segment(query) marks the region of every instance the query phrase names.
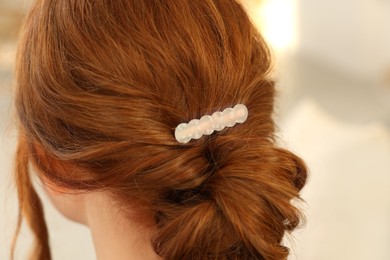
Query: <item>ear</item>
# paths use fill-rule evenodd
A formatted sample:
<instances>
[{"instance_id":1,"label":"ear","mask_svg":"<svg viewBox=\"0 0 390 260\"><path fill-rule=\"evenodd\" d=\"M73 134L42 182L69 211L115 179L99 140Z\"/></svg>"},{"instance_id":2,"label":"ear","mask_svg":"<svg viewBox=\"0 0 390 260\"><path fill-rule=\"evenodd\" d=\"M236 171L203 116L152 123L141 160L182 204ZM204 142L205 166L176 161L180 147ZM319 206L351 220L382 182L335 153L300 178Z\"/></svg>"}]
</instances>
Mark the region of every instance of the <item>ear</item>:
<instances>
[{"instance_id":1,"label":"ear","mask_svg":"<svg viewBox=\"0 0 390 260\"><path fill-rule=\"evenodd\" d=\"M87 193L80 191L75 191L71 189L65 187L61 187L52 182L46 178L40 175L40 178L46 194L54 206L62 215L70 220L83 224L87 224L86 213L86 199Z\"/></svg>"},{"instance_id":2,"label":"ear","mask_svg":"<svg viewBox=\"0 0 390 260\"><path fill-rule=\"evenodd\" d=\"M42 146L38 144L34 144L31 148L37 160L32 160L32 168L36 171L37 175L41 181L43 187L46 194L56 209L64 216L70 220L80 223L86 224L85 204L87 193L83 191L73 189L59 184L55 182L49 177L51 172L54 175L63 172L78 174L77 169L72 169L72 171L68 171L68 168L47 154ZM49 171L44 174L40 171L40 167L36 164L38 162L46 167L43 167Z\"/></svg>"},{"instance_id":3,"label":"ear","mask_svg":"<svg viewBox=\"0 0 390 260\"><path fill-rule=\"evenodd\" d=\"M85 210L85 193L81 191L71 189L67 187L61 186L57 183L53 182L47 175L40 172L39 168L34 164L34 160L32 160L32 168L37 174L37 175L41 181L43 189L50 200L52 204L62 215L70 220L84 224L86 223ZM32 148L34 155L38 157L38 161L43 164L54 174L59 171L63 171L63 167L48 157L44 150L42 146L38 144L34 144Z\"/></svg>"}]
</instances>

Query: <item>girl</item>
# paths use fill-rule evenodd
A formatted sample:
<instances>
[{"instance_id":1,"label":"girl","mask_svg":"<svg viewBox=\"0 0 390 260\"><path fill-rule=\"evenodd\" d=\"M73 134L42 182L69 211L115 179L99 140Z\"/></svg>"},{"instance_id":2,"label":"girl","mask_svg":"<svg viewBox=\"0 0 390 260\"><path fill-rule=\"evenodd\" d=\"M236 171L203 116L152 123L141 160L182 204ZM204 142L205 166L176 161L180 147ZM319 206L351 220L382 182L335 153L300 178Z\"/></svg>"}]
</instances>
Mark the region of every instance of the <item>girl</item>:
<instances>
[{"instance_id":1,"label":"girl","mask_svg":"<svg viewBox=\"0 0 390 260\"><path fill-rule=\"evenodd\" d=\"M17 87L15 104L19 121L20 136L16 158L16 179L22 216L27 220L36 239L33 259L51 259L48 235L41 203L31 184L29 168L40 178L54 204L66 217L89 226L99 259L287 259L288 249L281 244L283 236L297 227L301 219L300 211L290 202L299 198L299 193L306 181L306 168L301 158L275 145L275 126L272 119L275 91L274 82L269 79L270 57L268 48L239 3L231 0L36 0L28 16L20 44L17 63Z\"/></svg>"}]
</instances>

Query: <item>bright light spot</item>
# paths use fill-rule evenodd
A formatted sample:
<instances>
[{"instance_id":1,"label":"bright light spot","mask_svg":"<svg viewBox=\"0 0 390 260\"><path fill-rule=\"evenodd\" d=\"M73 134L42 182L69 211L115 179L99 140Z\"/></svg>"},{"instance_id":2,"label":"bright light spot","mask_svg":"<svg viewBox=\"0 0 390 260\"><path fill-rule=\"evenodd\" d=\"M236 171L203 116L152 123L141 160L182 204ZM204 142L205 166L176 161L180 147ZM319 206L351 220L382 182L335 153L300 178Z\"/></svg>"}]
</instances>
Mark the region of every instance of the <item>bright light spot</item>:
<instances>
[{"instance_id":1,"label":"bright light spot","mask_svg":"<svg viewBox=\"0 0 390 260\"><path fill-rule=\"evenodd\" d=\"M296 4L296 0L264 0L259 3L253 13L253 18L256 24L259 28L262 34L271 46L278 51L283 51L289 49L293 49L296 45L296 12L295 8Z\"/></svg>"}]
</instances>

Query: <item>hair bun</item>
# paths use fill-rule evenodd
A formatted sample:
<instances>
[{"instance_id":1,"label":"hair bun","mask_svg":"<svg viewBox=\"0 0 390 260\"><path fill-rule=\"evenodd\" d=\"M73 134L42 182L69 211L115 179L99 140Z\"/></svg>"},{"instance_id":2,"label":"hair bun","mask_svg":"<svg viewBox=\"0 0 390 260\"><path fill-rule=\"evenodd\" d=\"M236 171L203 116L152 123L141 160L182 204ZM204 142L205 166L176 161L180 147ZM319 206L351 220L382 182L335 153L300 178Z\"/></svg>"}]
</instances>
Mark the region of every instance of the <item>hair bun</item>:
<instances>
[{"instance_id":1,"label":"hair bun","mask_svg":"<svg viewBox=\"0 0 390 260\"><path fill-rule=\"evenodd\" d=\"M202 173L209 176L195 187L171 193L169 202L180 205L180 209L172 205L171 210L166 211L156 240L162 243L161 252L162 256L169 256L173 259L210 259L205 256L214 256L219 259L286 259L289 250L281 244L282 239L286 232L293 230L301 221L302 217L298 209L291 204L291 200L299 199L299 192L306 180L306 166L300 158L286 150L262 143L259 139L254 139L250 142L240 139L233 139L226 136L220 136L209 143L203 154L207 160L209 173ZM193 164L189 160L186 167L193 165L199 169L199 164Z\"/></svg>"}]
</instances>

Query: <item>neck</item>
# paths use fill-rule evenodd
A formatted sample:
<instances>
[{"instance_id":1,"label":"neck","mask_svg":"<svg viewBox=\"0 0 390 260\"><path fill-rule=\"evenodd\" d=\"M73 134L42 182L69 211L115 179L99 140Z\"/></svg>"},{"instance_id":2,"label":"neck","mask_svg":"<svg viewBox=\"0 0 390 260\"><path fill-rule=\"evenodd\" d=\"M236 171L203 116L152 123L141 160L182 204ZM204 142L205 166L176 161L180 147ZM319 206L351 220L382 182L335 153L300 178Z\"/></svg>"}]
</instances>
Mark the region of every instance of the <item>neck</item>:
<instances>
[{"instance_id":1,"label":"neck","mask_svg":"<svg viewBox=\"0 0 390 260\"><path fill-rule=\"evenodd\" d=\"M154 230L146 225L152 221L144 221L148 218L144 218L142 223L136 221L135 212L131 212L127 207L125 212L120 205L110 196L106 192L93 193L89 196L86 211L86 223L89 227L91 231L98 260L109 260L113 259L118 260L133 259L148 260L161 259L154 251L150 242Z\"/></svg>"}]
</instances>

